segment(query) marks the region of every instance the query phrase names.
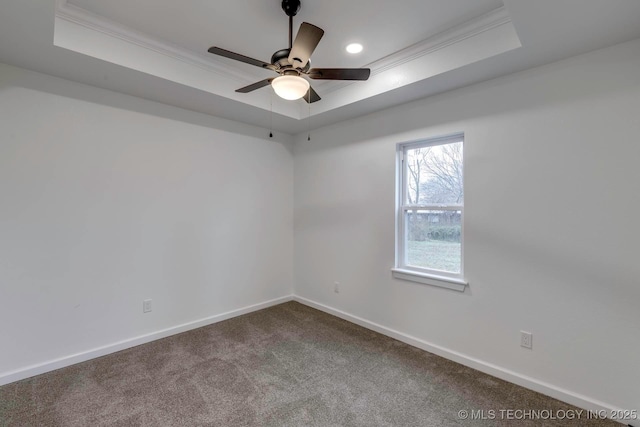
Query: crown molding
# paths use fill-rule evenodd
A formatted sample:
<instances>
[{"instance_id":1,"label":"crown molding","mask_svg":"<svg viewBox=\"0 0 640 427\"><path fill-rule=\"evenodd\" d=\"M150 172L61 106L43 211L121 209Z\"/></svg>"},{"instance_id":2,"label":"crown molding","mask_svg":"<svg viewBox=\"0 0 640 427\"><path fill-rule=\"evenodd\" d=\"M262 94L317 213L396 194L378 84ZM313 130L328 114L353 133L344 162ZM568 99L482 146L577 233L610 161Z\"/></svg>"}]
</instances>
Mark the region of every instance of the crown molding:
<instances>
[{"instance_id":1,"label":"crown molding","mask_svg":"<svg viewBox=\"0 0 640 427\"><path fill-rule=\"evenodd\" d=\"M211 55L200 54L169 42L152 37L70 3L66 0L57 0L57 6L55 14L56 18L64 20L127 42L199 68L224 78L234 80L241 84L248 84L262 77L240 71L236 68L219 61Z\"/></svg>"},{"instance_id":2,"label":"crown molding","mask_svg":"<svg viewBox=\"0 0 640 427\"><path fill-rule=\"evenodd\" d=\"M248 72L225 59L208 54L193 51L138 31L73 4L66 0L56 0L55 18L56 26L54 41L59 46L211 93L216 95L299 120L345 106L451 70L520 47L520 42L507 9L502 7L444 31L367 65L373 70L368 84L357 86L351 81L314 81L314 87L320 89L324 102L314 107L312 112L303 106L291 103L279 103L275 111L272 102L265 96L242 97L234 92L235 88L249 84L266 77L265 72ZM395 70L407 77L402 80L391 81Z\"/></svg>"},{"instance_id":3,"label":"crown molding","mask_svg":"<svg viewBox=\"0 0 640 427\"><path fill-rule=\"evenodd\" d=\"M426 39L364 66L371 69L371 76L374 76L422 57L438 51L504 25L512 24L512 20L506 8L502 5L501 7L449 29L434 35ZM352 81L336 82L323 83L322 88L323 93L327 94L356 83Z\"/></svg>"}]
</instances>

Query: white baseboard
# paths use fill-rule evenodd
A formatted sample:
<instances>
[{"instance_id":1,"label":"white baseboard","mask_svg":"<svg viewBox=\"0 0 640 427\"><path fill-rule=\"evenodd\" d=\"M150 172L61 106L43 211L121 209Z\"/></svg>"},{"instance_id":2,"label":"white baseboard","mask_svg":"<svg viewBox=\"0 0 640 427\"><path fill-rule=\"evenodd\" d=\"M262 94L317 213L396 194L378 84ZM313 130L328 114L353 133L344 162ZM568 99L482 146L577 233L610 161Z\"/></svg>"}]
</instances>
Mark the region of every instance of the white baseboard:
<instances>
[{"instance_id":1,"label":"white baseboard","mask_svg":"<svg viewBox=\"0 0 640 427\"><path fill-rule=\"evenodd\" d=\"M100 347L6 373L0 374L0 386L116 352L177 334L290 301L296 301L405 343L477 370L493 376L554 398L589 411L604 411L608 413L622 410L620 408L521 374L434 344L353 315L296 295L290 295L234 310L202 319Z\"/></svg>"},{"instance_id":2,"label":"white baseboard","mask_svg":"<svg viewBox=\"0 0 640 427\"><path fill-rule=\"evenodd\" d=\"M292 300L335 316L410 345L504 380L562 401L588 411L601 412L608 414L622 409L611 405L527 376L437 345L367 320L299 296L295 295Z\"/></svg>"},{"instance_id":3,"label":"white baseboard","mask_svg":"<svg viewBox=\"0 0 640 427\"><path fill-rule=\"evenodd\" d=\"M136 337L64 357L38 364L5 373L0 374L0 386L41 374L106 355L180 333L212 324L245 314L294 300L292 295L287 296L252 305L195 321L190 322L148 334Z\"/></svg>"}]
</instances>

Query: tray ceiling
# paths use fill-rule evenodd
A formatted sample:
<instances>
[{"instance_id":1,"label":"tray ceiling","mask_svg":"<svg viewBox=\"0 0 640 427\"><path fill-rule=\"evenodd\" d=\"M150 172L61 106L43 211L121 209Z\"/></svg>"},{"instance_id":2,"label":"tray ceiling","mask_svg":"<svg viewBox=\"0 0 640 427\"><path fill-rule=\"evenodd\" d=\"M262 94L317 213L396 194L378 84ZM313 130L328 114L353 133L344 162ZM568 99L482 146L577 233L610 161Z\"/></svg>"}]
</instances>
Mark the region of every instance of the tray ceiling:
<instances>
[{"instance_id":1,"label":"tray ceiling","mask_svg":"<svg viewBox=\"0 0 640 427\"><path fill-rule=\"evenodd\" d=\"M356 83L312 82L323 99L309 108L304 101L282 101L268 87L248 94L237 94L234 89L270 76L270 72L205 53L208 47L215 45L267 61L273 52L287 45L287 19L280 7L280 0L248 0L237 2L194 0L108 0L42 0L38 1L9 1L0 3L0 62L206 114L262 127L272 126L275 131L293 134L335 123L403 103L640 37L640 3L636 0L402 0L391 2L387 0L302 0L302 9L294 23L296 29L303 20L320 26L327 32L312 57L313 65L323 67L372 67L372 76L369 81ZM365 51L352 57L344 51L345 44L352 41L364 43Z\"/></svg>"},{"instance_id":2,"label":"tray ceiling","mask_svg":"<svg viewBox=\"0 0 640 427\"><path fill-rule=\"evenodd\" d=\"M260 1L234 2L232 7L213 2L153 0L124 1L71 0L58 2L54 42L57 46L266 110L274 109L277 113L298 120L348 105L520 47L520 42L506 10L499 0L460 0L453 2L410 0L401 3L365 0L341 1L306 1L294 21L294 30L304 20L324 28L325 36L311 58L315 67L371 67L373 76L366 82L311 82L323 99L309 109L303 101L291 102L275 101L269 87L247 94L237 94L234 89L272 76L272 72L208 54L207 48L214 45L269 62L272 53L288 46L288 19L277 1ZM358 55L347 54L344 46L355 41L362 43L366 49Z\"/></svg>"}]
</instances>

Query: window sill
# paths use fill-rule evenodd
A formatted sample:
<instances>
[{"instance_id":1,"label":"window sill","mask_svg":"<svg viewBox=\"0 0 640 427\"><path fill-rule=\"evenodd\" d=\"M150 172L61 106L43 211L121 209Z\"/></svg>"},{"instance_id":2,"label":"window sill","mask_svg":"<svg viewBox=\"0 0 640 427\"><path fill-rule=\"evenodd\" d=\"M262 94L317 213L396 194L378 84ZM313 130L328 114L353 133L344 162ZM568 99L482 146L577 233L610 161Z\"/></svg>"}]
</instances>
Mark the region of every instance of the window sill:
<instances>
[{"instance_id":1,"label":"window sill","mask_svg":"<svg viewBox=\"0 0 640 427\"><path fill-rule=\"evenodd\" d=\"M454 278L423 273L410 270L396 268L391 269L394 278L404 280L441 287L461 292L464 292L468 283L463 280Z\"/></svg>"}]
</instances>

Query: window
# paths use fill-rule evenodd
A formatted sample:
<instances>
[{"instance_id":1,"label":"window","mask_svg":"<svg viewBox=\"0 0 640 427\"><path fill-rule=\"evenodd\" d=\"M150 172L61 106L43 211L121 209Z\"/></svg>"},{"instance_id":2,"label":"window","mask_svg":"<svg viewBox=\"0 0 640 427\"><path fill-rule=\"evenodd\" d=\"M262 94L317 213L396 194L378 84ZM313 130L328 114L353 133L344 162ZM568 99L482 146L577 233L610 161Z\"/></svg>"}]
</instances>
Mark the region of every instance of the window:
<instances>
[{"instance_id":1,"label":"window","mask_svg":"<svg viewBox=\"0 0 640 427\"><path fill-rule=\"evenodd\" d=\"M463 291L466 285L463 279L463 225L464 203L463 174L463 134L407 143L399 144L397 152L398 166L396 253L396 266L393 270L394 277Z\"/></svg>"}]
</instances>

